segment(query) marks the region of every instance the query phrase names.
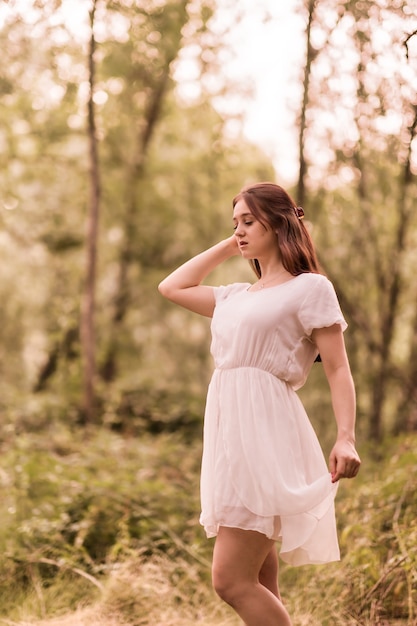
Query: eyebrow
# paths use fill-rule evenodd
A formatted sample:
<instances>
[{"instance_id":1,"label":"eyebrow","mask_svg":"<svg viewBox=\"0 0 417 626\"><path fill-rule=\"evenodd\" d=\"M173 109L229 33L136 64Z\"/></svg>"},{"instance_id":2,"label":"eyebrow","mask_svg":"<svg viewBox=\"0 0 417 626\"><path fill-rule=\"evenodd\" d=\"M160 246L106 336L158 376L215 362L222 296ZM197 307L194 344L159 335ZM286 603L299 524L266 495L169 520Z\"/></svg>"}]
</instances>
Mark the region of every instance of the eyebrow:
<instances>
[{"instance_id":1,"label":"eyebrow","mask_svg":"<svg viewBox=\"0 0 417 626\"><path fill-rule=\"evenodd\" d=\"M237 217L243 218L246 217L251 216L249 217L254 217L252 213L248 212L244 212L246 213L241 214L236 217L237 216L233 216L233 221L237 221Z\"/></svg>"}]
</instances>

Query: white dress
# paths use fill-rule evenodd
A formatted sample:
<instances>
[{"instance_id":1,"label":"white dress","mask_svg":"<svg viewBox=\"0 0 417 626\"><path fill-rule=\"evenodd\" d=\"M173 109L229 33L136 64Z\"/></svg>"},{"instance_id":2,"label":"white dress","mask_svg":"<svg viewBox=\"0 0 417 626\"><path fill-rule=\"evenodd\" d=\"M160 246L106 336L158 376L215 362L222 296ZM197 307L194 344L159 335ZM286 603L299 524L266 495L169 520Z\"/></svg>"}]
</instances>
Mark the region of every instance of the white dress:
<instances>
[{"instance_id":1,"label":"white dress","mask_svg":"<svg viewBox=\"0 0 417 626\"><path fill-rule=\"evenodd\" d=\"M237 283L214 288L216 304L212 321L212 354L216 366L208 390L204 426L204 443L201 478L201 522L208 537L216 536L219 526L225 526L258 531L273 539L281 541L280 555L283 560L293 565L334 561L340 558L333 505L338 484L333 484L320 444L296 391L303 385L318 352L310 337L313 330L339 323L344 331L346 326L333 286L325 276L306 272L277 286L251 292L249 283Z\"/></svg>"}]
</instances>

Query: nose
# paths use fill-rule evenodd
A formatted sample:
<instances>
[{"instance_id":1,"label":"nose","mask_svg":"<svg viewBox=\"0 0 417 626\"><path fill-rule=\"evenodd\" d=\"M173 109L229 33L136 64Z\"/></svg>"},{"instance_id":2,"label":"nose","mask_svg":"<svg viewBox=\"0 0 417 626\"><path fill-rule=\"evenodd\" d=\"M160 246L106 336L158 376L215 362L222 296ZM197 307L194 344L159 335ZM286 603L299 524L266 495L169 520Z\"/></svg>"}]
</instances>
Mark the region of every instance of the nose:
<instances>
[{"instance_id":1,"label":"nose","mask_svg":"<svg viewBox=\"0 0 417 626\"><path fill-rule=\"evenodd\" d=\"M244 229L243 224L239 223L241 224L237 224L235 231L235 235L238 237L242 236L244 232Z\"/></svg>"}]
</instances>

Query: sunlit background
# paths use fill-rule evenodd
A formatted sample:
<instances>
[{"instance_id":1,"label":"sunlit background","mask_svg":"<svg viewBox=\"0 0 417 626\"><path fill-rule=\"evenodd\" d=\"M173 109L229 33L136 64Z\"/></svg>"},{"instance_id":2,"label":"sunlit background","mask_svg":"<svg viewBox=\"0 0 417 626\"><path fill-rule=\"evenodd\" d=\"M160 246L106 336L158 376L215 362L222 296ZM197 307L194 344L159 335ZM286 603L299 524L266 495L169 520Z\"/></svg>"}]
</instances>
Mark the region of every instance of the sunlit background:
<instances>
[{"instance_id":1,"label":"sunlit background","mask_svg":"<svg viewBox=\"0 0 417 626\"><path fill-rule=\"evenodd\" d=\"M157 283L178 264L231 233L231 199L245 183L268 179L283 184L303 207L324 271L333 283L349 326L345 336L358 398L358 447L365 463L357 480L341 484L336 503L343 562L327 569L282 569L282 588L296 626L416 626L417 515L417 0L4 0L0 2L0 519L0 614L8 625L89 626L147 626L236 625L232 614L212 597L209 581L211 550L198 525L198 481L204 401L211 370L209 321L176 308L157 294ZM316 364L300 395L327 455L335 437L334 418L323 368ZM248 264L237 258L224 263L206 280L215 284L254 279Z\"/></svg>"}]
</instances>

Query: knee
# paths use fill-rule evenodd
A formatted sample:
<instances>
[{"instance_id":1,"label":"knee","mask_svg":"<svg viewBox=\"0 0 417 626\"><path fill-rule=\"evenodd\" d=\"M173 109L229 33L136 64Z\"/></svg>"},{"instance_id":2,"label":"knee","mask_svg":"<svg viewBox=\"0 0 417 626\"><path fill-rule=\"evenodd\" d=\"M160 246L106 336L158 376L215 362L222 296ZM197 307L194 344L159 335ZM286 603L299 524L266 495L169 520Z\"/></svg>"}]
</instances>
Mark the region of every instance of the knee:
<instances>
[{"instance_id":1,"label":"knee","mask_svg":"<svg viewBox=\"0 0 417 626\"><path fill-rule=\"evenodd\" d=\"M230 577L226 572L213 569L212 576L212 581L213 587L218 596L225 602L233 607L236 604L239 593L240 586L237 581Z\"/></svg>"}]
</instances>

